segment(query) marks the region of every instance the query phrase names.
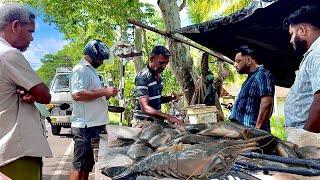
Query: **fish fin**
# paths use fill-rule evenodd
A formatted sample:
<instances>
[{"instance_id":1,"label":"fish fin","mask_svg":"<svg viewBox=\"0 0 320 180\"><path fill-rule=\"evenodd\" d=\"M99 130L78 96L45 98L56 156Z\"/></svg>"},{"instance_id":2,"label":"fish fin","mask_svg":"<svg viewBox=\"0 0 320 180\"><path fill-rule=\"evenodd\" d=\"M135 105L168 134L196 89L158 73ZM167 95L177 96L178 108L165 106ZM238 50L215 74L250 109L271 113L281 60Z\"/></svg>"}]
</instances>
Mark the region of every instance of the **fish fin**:
<instances>
[{"instance_id":1,"label":"fish fin","mask_svg":"<svg viewBox=\"0 0 320 180\"><path fill-rule=\"evenodd\" d=\"M130 169L128 169L119 174L111 178L114 180L123 179L130 175L132 172L132 170Z\"/></svg>"}]
</instances>

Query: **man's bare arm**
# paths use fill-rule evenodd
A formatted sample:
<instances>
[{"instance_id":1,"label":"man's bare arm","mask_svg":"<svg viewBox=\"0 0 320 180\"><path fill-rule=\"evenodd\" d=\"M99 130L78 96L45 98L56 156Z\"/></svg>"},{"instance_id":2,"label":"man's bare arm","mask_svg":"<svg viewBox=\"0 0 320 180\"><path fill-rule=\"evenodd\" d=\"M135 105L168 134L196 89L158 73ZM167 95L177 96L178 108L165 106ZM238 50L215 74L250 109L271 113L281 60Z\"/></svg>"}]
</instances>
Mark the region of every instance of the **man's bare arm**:
<instances>
[{"instance_id":1,"label":"man's bare arm","mask_svg":"<svg viewBox=\"0 0 320 180\"><path fill-rule=\"evenodd\" d=\"M273 97L271 96L265 96L261 98L260 107L258 116L255 128L256 128L260 129L269 119L271 117L273 104Z\"/></svg>"},{"instance_id":2,"label":"man's bare arm","mask_svg":"<svg viewBox=\"0 0 320 180\"><path fill-rule=\"evenodd\" d=\"M109 98L109 97L113 97L118 93L118 89L114 87L106 87L108 88L104 88L96 90L87 90L75 93L76 94L72 94L73 99L76 101L91 101L101 97L105 96Z\"/></svg>"},{"instance_id":3,"label":"man's bare arm","mask_svg":"<svg viewBox=\"0 0 320 180\"><path fill-rule=\"evenodd\" d=\"M312 102L309 113L307 121L304 127L305 130L308 131L316 133L320 133L320 91L319 91L315 93L313 102Z\"/></svg>"},{"instance_id":4,"label":"man's bare arm","mask_svg":"<svg viewBox=\"0 0 320 180\"><path fill-rule=\"evenodd\" d=\"M49 89L44 83L39 83L41 84L36 85L30 89L29 93L32 95L35 101L42 104L46 104L50 103L51 99L51 95Z\"/></svg>"},{"instance_id":5,"label":"man's bare arm","mask_svg":"<svg viewBox=\"0 0 320 180\"><path fill-rule=\"evenodd\" d=\"M174 123L182 123L180 122L182 121L175 117L165 113L163 113L153 108L149 105L149 101L148 97L140 97L139 100L140 105L143 112L150 116L154 117L158 119L166 119L171 122Z\"/></svg>"}]
</instances>

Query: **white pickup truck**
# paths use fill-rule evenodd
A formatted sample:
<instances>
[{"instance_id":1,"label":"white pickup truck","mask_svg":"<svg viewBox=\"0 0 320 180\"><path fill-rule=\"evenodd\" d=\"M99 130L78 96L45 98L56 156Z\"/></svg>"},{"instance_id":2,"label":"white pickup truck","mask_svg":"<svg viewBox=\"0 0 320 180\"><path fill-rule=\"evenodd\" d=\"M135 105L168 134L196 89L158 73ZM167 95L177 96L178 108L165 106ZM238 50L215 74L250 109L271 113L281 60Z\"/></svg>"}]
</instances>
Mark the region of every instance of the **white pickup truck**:
<instances>
[{"instance_id":1,"label":"white pickup truck","mask_svg":"<svg viewBox=\"0 0 320 180\"><path fill-rule=\"evenodd\" d=\"M46 105L50 113L50 117L47 118L51 125L52 134L55 135L59 135L60 132L62 127L66 128L70 128L71 127L71 123L70 119L72 112L72 103L71 96L69 90L69 81L71 73L71 68L58 68L50 86L51 100L50 104Z\"/></svg>"},{"instance_id":2,"label":"white pickup truck","mask_svg":"<svg viewBox=\"0 0 320 180\"><path fill-rule=\"evenodd\" d=\"M50 88L51 98L51 102L47 106L48 109L50 113L50 117L47 117L48 122L51 124L51 128L53 136L54 135L59 135L62 127L65 128L69 128L71 127L71 123L70 118L72 114L72 99L69 89L69 82L72 70L70 69L72 68L57 68L56 73L52 81ZM99 77L102 85L107 87L107 83L105 81L105 75L102 73L98 72Z\"/></svg>"}]
</instances>

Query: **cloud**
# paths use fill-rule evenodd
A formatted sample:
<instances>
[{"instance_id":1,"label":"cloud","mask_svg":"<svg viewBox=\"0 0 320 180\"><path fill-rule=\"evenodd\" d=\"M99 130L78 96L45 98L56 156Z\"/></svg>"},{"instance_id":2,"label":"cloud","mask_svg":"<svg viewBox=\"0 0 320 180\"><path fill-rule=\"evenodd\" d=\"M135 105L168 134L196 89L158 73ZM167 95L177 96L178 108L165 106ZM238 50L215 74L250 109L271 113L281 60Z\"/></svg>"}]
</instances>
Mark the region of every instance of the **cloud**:
<instances>
[{"instance_id":1,"label":"cloud","mask_svg":"<svg viewBox=\"0 0 320 180\"><path fill-rule=\"evenodd\" d=\"M35 43L34 45L39 49L48 51L50 53L54 53L63 48L68 42L67 40L59 39L53 37L49 37L51 38L42 39Z\"/></svg>"},{"instance_id":2,"label":"cloud","mask_svg":"<svg viewBox=\"0 0 320 180\"><path fill-rule=\"evenodd\" d=\"M58 50L62 49L64 45L68 44L68 42L67 40L52 38L54 37L50 37L48 38L44 38L40 40L36 41L33 41L27 51L23 53L31 65L34 70L37 70L41 65L41 58L42 58L47 54L53 54L57 52Z\"/></svg>"},{"instance_id":3,"label":"cloud","mask_svg":"<svg viewBox=\"0 0 320 180\"><path fill-rule=\"evenodd\" d=\"M57 30L56 26L53 24L49 25L48 23L44 23L43 19L44 15L41 11L39 15L38 17L37 15L36 22L36 29L34 34L33 35L34 40L31 42L30 46L27 51L23 53L32 66L34 70L37 70L41 65L40 59L44 57L44 55L49 54L54 54L58 51L62 49L67 43L68 45L68 41L64 39L63 34Z\"/></svg>"},{"instance_id":4,"label":"cloud","mask_svg":"<svg viewBox=\"0 0 320 180\"><path fill-rule=\"evenodd\" d=\"M53 54L62 49L64 45L68 44L68 41L63 38L63 34L59 32L54 24L48 25L50 24L44 23L43 19L44 15L43 12L38 12L39 14L36 19L36 29L34 34L33 35L34 40L31 43L27 51L23 52L24 55L34 70L36 70L41 67L41 63L40 59L44 57L44 55L49 54ZM0 0L0 7L3 3L3 0Z\"/></svg>"},{"instance_id":5,"label":"cloud","mask_svg":"<svg viewBox=\"0 0 320 180\"><path fill-rule=\"evenodd\" d=\"M40 60L45 54L38 51L33 51L27 50L29 51L23 52L23 53L25 57L28 61L33 69L36 70L39 68L40 68L41 64Z\"/></svg>"}]
</instances>

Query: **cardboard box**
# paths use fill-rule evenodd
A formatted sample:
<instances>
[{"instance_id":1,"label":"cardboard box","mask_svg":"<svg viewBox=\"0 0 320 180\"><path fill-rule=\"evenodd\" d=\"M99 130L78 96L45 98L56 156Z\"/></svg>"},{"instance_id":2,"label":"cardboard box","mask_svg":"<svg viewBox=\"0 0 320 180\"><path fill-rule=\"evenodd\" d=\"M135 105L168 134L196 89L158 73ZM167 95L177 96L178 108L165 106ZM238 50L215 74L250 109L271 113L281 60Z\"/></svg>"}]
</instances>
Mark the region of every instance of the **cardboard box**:
<instances>
[{"instance_id":1,"label":"cardboard box","mask_svg":"<svg viewBox=\"0 0 320 180\"><path fill-rule=\"evenodd\" d=\"M213 123L217 122L217 110L216 106L209 106L201 105L197 105L195 106L191 106L187 108L187 114L189 121L190 124L207 123Z\"/></svg>"}]
</instances>

